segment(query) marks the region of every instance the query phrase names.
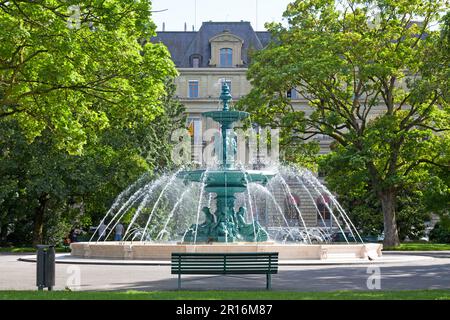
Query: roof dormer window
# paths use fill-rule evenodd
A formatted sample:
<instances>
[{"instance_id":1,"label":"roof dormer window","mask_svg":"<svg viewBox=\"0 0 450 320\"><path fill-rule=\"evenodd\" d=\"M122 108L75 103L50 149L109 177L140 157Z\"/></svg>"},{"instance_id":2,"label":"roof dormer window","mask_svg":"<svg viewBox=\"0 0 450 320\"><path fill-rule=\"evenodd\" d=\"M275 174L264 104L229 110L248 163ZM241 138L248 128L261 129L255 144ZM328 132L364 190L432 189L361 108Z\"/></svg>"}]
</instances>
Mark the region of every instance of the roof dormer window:
<instances>
[{"instance_id":1,"label":"roof dormer window","mask_svg":"<svg viewBox=\"0 0 450 320\"><path fill-rule=\"evenodd\" d=\"M220 51L220 67L232 67L233 65L233 50L230 48L221 48Z\"/></svg>"},{"instance_id":2,"label":"roof dormer window","mask_svg":"<svg viewBox=\"0 0 450 320\"><path fill-rule=\"evenodd\" d=\"M242 56L242 49L244 41L240 38L232 34L228 31L224 31L223 33L217 35L210 39L211 49L211 58L208 65L215 67L228 68L235 67L243 65Z\"/></svg>"},{"instance_id":3,"label":"roof dormer window","mask_svg":"<svg viewBox=\"0 0 450 320\"><path fill-rule=\"evenodd\" d=\"M190 66L193 68L200 68L200 67L202 63L202 56L199 54L194 54L190 56Z\"/></svg>"},{"instance_id":4,"label":"roof dormer window","mask_svg":"<svg viewBox=\"0 0 450 320\"><path fill-rule=\"evenodd\" d=\"M198 57L194 57L192 61L192 67L195 68L199 68L200 63L200 59Z\"/></svg>"}]
</instances>

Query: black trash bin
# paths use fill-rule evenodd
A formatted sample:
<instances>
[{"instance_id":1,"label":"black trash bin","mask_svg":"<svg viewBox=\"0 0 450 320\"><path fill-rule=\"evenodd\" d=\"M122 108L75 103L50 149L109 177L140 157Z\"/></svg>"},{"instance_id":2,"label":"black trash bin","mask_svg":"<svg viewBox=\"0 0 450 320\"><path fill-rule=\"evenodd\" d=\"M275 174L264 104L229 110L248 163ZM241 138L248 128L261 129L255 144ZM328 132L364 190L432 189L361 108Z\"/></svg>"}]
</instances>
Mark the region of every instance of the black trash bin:
<instances>
[{"instance_id":1,"label":"black trash bin","mask_svg":"<svg viewBox=\"0 0 450 320\"><path fill-rule=\"evenodd\" d=\"M55 284L55 252L54 245L37 245L37 264L36 262L37 274L36 283L38 290L42 290L46 287L50 292Z\"/></svg>"}]
</instances>

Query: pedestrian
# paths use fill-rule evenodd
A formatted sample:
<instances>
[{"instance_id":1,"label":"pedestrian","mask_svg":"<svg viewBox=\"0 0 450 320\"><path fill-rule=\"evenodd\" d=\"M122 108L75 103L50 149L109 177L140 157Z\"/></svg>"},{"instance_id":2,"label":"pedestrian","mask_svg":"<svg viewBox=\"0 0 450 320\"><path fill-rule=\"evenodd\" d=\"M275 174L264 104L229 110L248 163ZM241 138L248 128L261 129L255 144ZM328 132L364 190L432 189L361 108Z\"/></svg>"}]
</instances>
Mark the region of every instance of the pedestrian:
<instances>
[{"instance_id":1,"label":"pedestrian","mask_svg":"<svg viewBox=\"0 0 450 320\"><path fill-rule=\"evenodd\" d=\"M121 241L122 239L123 234L124 230L124 226L120 222L116 225L115 230L114 242L115 241Z\"/></svg>"},{"instance_id":2,"label":"pedestrian","mask_svg":"<svg viewBox=\"0 0 450 320\"><path fill-rule=\"evenodd\" d=\"M73 243L78 241L77 237L78 237L77 229L75 228L71 229L71 230L69 234L70 243Z\"/></svg>"},{"instance_id":3,"label":"pedestrian","mask_svg":"<svg viewBox=\"0 0 450 320\"><path fill-rule=\"evenodd\" d=\"M106 232L106 230L107 226L105 225L103 219L100 223L99 227L98 228L98 234L99 236L98 241L102 241L105 240Z\"/></svg>"}]
</instances>

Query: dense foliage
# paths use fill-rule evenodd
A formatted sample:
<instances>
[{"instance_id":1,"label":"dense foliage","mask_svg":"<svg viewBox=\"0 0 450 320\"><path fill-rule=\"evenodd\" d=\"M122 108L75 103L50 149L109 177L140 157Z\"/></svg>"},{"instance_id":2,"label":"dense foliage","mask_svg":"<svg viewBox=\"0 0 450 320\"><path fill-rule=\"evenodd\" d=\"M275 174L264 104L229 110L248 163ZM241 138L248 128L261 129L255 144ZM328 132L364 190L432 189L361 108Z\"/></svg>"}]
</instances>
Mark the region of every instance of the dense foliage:
<instances>
[{"instance_id":1,"label":"dense foliage","mask_svg":"<svg viewBox=\"0 0 450 320\"><path fill-rule=\"evenodd\" d=\"M261 124L282 128L295 143L322 135L333 138L332 152L321 160L322 169L331 188L347 199L361 199L372 211L381 210L386 246L396 246L399 242L399 225L404 204L417 197L420 203L425 202L423 193L435 185L440 193L448 195L448 180L444 181L450 170L448 152L450 123L448 37L430 26L437 25L443 12L448 9L447 1L425 0L356 0L340 1L338 6L334 0L299 0L289 5L284 15L288 23L287 27L276 23L268 25L274 40L266 49L254 54L248 76L254 87L249 96L242 102ZM302 110L297 109L285 93L294 88L307 106ZM407 209L405 218L409 221L412 211ZM448 18L440 23L443 31ZM414 209L414 216L423 210Z\"/></svg>"},{"instance_id":2,"label":"dense foliage","mask_svg":"<svg viewBox=\"0 0 450 320\"><path fill-rule=\"evenodd\" d=\"M0 1L0 165L0 241L18 243L59 242L73 226L96 224L119 192L147 170L153 174L170 165L170 133L181 124L182 106L172 98L174 90L173 79L177 72L164 45L141 41L154 35L155 27L151 21L150 2L132 0L84 1L80 4L76 1L47 0L43 1ZM78 7L81 16L76 21Z\"/></svg>"}]
</instances>

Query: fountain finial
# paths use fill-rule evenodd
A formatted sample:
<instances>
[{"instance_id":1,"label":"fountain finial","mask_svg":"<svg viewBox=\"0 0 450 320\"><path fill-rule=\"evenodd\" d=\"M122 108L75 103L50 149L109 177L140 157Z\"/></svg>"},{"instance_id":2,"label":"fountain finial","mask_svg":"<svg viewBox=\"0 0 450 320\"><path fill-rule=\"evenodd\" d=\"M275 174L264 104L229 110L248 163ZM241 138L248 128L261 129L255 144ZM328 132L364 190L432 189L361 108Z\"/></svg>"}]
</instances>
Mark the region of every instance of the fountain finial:
<instances>
[{"instance_id":1,"label":"fountain finial","mask_svg":"<svg viewBox=\"0 0 450 320\"><path fill-rule=\"evenodd\" d=\"M229 88L226 82L224 81L222 85L222 91L220 97L223 103L223 111L229 111L229 107L228 104L229 102L232 98Z\"/></svg>"}]
</instances>

